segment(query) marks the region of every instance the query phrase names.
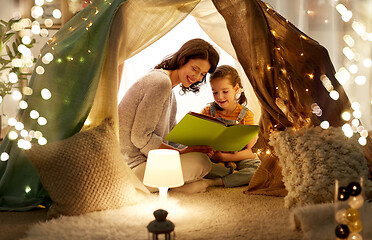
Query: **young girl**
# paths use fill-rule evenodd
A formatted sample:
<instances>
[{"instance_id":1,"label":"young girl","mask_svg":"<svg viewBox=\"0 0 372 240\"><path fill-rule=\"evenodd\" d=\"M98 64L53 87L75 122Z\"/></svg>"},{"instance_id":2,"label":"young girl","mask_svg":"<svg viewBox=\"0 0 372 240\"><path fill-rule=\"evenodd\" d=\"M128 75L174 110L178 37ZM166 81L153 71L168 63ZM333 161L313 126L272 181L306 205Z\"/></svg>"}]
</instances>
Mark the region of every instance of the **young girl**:
<instances>
[{"instance_id":1,"label":"young girl","mask_svg":"<svg viewBox=\"0 0 372 240\"><path fill-rule=\"evenodd\" d=\"M253 119L254 115L248 108L244 106L247 102L238 73L235 68L227 65L218 66L216 70L210 77L210 83L215 101L203 109L201 113L210 116L215 117L230 124L243 124L250 125L254 124ZM212 179L208 181L210 185L230 187L234 187L249 184L250 180L255 172L260 162L255 153L252 152L251 148L257 139L252 139L243 150L236 152L224 152L216 151L211 158L214 163L211 171L205 178Z\"/></svg>"},{"instance_id":2,"label":"young girl","mask_svg":"<svg viewBox=\"0 0 372 240\"><path fill-rule=\"evenodd\" d=\"M192 39L184 44L177 52L166 58L151 71L138 80L126 93L119 105L119 137L122 155L125 160L139 179L143 180L148 152L153 149L160 148L166 148L175 149L163 139L176 124L176 103L172 88L180 84L184 91L198 92L200 84L204 82L207 74L214 72L219 60L219 54L212 45L201 39ZM193 146L179 149L182 168L185 185L176 189L185 192L204 192L208 186L202 178L213 168L208 156L212 157L213 151L209 146ZM157 189L149 188L150 191L157 191Z\"/></svg>"}]
</instances>

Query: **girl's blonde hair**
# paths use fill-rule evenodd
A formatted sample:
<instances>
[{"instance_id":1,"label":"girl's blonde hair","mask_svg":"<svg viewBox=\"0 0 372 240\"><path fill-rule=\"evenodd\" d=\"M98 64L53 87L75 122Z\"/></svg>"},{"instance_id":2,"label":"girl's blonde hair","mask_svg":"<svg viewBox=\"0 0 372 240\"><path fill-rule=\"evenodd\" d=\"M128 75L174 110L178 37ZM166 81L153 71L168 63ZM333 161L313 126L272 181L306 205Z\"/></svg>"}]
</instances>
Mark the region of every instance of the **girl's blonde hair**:
<instances>
[{"instance_id":1,"label":"girl's blonde hair","mask_svg":"<svg viewBox=\"0 0 372 240\"><path fill-rule=\"evenodd\" d=\"M237 83L239 87L241 89L243 89L243 88L240 77L236 69L235 68L228 65L222 65L217 67L215 71L211 74L209 82L212 83L215 79L222 78L227 78L233 87L235 87ZM238 99L236 99L238 103L242 105L246 105L247 103L247 99L243 90L241 93Z\"/></svg>"}]
</instances>

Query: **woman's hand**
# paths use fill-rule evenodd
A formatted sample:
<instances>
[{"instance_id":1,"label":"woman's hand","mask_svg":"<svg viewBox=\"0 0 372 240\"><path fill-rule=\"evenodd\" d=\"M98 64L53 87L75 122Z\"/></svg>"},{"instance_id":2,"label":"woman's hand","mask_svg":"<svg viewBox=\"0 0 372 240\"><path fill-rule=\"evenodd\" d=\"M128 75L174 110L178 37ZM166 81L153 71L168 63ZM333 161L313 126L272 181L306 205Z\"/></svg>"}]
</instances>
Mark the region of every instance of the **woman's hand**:
<instances>
[{"instance_id":1,"label":"woman's hand","mask_svg":"<svg viewBox=\"0 0 372 240\"><path fill-rule=\"evenodd\" d=\"M216 151L211 158L213 162L223 162L224 160L224 154L220 151Z\"/></svg>"},{"instance_id":2,"label":"woman's hand","mask_svg":"<svg viewBox=\"0 0 372 240\"><path fill-rule=\"evenodd\" d=\"M180 154L182 154L190 152L199 152L207 154L210 159L212 157L214 153L213 149L209 146L188 146L180 150Z\"/></svg>"}]
</instances>

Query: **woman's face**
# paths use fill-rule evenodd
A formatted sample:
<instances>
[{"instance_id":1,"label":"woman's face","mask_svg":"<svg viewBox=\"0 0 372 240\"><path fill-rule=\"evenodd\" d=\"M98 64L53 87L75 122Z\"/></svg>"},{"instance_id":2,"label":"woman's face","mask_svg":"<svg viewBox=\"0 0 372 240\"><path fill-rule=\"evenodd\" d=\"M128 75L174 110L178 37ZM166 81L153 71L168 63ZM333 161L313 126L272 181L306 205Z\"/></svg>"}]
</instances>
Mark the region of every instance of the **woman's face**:
<instances>
[{"instance_id":1,"label":"woman's face","mask_svg":"<svg viewBox=\"0 0 372 240\"><path fill-rule=\"evenodd\" d=\"M186 88L196 82L201 81L208 72L211 66L209 62L210 61L208 61L204 59L190 59L187 63L180 68L179 67L178 72L179 82Z\"/></svg>"},{"instance_id":2,"label":"woman's face","mask_svg":"<svg viewBox=\"0 0 372 240\"><path fill-rule=\"evenodd\" d=\"M235 100L235 95L238 91L239 90L239 86L238 85L234 86L232 86L229 79L227 78L217 78L212 80L210 84L212 89L213 96L216 103L223 109L227 110L231 110L235 109L236 105Z\"/></svg>"}]
</instances>

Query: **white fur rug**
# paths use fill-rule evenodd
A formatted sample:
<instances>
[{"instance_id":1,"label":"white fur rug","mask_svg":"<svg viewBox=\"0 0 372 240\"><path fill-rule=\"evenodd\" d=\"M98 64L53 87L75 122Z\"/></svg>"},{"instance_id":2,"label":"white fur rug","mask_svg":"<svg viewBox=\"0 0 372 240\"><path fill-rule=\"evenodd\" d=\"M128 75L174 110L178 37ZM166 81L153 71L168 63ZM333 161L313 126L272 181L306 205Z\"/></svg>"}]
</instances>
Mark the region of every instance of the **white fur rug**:
<instances>
[{"instance_id":1,"label":"white fur rug","mask_svg":"<svg viewBox=\"0 0 372 240\"><path fill-rule=\"evenodd\" d=\"M291 229L290 222L290 210L284 208L284 198L243 194L244 188L234 188L230 189L218 188L211 188L207 192L198 194L188 195L176 192L170 192L167 205L160 205L156 194L150 196L145 202L115 210L96 212L74 217L63 217L36 224L30 227L24 240L48 239L69 240L104 239L108 240L125 239L135 240L148 238L146 225L154 219L152 212L160 207L169 211L168 218L175 224L176 240L185 239L189 240L196 239L200 240L227 239L241 240L252 239L301 239L303 233Z\"/></svg>"}]
</instances>

